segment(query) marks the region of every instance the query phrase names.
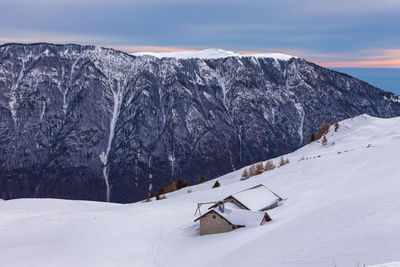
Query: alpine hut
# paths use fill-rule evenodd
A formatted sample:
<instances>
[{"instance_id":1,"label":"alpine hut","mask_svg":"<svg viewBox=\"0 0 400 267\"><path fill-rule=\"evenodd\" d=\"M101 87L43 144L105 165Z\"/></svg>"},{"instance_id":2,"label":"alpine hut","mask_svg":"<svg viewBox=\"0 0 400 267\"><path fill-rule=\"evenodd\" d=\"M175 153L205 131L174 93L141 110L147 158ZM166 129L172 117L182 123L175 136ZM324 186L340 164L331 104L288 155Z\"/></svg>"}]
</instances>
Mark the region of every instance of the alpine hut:
<instances>
[{"instance_id":1,"label":"alpine hut","mask_svg":"<svg viewBox=\"0 0 400 267\"><path fill-rule=\"evenodd\" d=\"M247 227L253 227L261 225L266 222L271 220L270 216L266 212L260 211L253 211L239 208L235 205L231 203L220 202L216 207L211 209L206 213L195 219L195 222L200 220L200 235L204 235L220 233L228 232L238 228Z\"/></svg>"}]
</instances>

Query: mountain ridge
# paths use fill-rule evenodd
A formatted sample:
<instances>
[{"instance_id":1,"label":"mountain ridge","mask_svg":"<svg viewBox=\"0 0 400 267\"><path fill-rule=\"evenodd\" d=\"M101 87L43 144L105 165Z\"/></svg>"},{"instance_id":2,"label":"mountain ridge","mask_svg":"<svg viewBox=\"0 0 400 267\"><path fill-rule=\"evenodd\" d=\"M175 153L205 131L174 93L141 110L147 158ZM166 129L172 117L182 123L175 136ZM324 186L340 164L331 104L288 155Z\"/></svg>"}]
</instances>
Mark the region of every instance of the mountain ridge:
<instances>
[{"instance_id":1,"label":"mountain ridge","mask_svg":"<svg viewBox=\"0 0 400 267\"><path fill-rule=\"evenodd\" d=\"M202 176L212 178L249 164L295 150L306 143L307 136L316 131L322 123L366 113L376 116L389 117L400 115L400 104L396 95L383 91L351 77L324 68L300 58L285 60L251 57L230 57L214 59L188 59L137 57L112 49L88 46L39 43L23 45L0 45L0 152L0 190L2 198L33 197L52 197L129 202L144 198L150 190L164 185L170 180L182 178L194 183Z\"/></svg>"}]
</instances>

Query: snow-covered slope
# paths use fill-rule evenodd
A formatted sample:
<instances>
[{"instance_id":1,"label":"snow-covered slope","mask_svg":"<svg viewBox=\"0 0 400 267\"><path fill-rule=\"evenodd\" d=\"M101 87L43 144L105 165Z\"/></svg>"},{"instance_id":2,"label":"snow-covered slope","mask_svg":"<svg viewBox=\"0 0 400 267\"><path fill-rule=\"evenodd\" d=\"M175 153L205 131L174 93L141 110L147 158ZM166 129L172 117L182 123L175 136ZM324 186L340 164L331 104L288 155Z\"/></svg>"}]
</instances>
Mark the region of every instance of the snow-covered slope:
<instances>
[{"instance_id":1,"label":"snow-covered slope","mask_svg":"<svg viewBox=\"0 0 400 267\"><path fill-rule=\"evenodd\" d=\"M230 57L237 57L241 58L244 57L267 58L272 58L280 60L288 60L292 58L297 58L297 57L285 54L279 53L246 54L238 53L221 49L213 48L209 48L211 49L207 49L195 51L187 51L165 52L136 52L131 55L137 56L141 56L148 55L153 56L159 58L166 58L189 59L197 58L204 59L214 59Z\"/></svg>"},{"instance_id":2,"label":"snow-covered slope","mask_svg":"<svg viewBox=\"0 0 400 267\"><path fill-rule=\"evenodd\" d=\"M400 118L380 119L364 115L341 122L337 133L332 128L327 136L328 144L323 146L317 141L285 156L290 160L290 164L240 182L241 170L217 178L222 186L212 190L213 181L177 191L168 195L166 200L121 205L93 202L46 199L21 199L0 202L0 257L2 266L305 266L309 267L332 266L357 266L370 265L400 260L400 171L399 167L400 145ZM194 224L196 203L221 199L231 194L261 183L267 186L285 199L281 206L270 211L271 221L259 227L241 229L228 233L199 237L198 232L198 222Z\"/></svg>"}]
</instances>

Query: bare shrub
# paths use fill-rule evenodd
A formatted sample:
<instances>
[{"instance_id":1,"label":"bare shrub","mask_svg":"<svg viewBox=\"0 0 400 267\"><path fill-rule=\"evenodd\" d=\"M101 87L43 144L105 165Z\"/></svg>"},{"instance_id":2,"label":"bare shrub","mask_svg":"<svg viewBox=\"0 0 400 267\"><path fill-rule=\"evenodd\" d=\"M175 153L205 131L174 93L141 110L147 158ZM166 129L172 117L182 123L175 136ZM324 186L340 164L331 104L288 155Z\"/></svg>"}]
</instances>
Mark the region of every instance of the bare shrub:
<instances>
[{"instance_id":1,"label":"bare shrub","mask_svg":"<svg viewBox=\"0 0 400 267\"><path fill-rule=\"evenodd\" d=\"M176 183L174 181L170 181L166 187L165 189L165 193L168 193L176 191L177 189Z\"/></svg>"},{"instance_id":2,"label":"bare shrub","mask_svg":"<svg viewBox=\"0 0 400 267\"><path fill-rule=\"evenodd\" d=\"M246 167L243 172L240 180L245 180L249 178L250 176L249 177L249 173Z\"/></svg>"},{"instance_id":3,"label":"bare shrub","mask_svg":"<svg viewBox=\"0 0 400 267\"><path fill-rule=\"evenodd\" d=\"M324 147L326 145L328 141L326 137L326 135L324 135L322 141L321 142Z\"/></svg>"},{"instance_id":4,"label":"bare shrub","mask_svg":"<svg viewBox=\"0 0 400 267\"><path fill-rule=\"evenodd\" d=\"M255 164L255 175L258 175L262 173L264 169L264 167L262 162L258 162L260 163Z\"/></svg>"},{"instance_id":5,"label":"bare shrub","mask_svg":"<svg viewBox=\"0 0 400 267\"><path fill-rule=\"evenodd\" d=\"M274 169L277 167L273 164L272 160L268 160L265 165L264 167L264 171L269 171Z\"/></svg>"},{"instance_id":6,"label":"bare shrub","mask_svg":"<svg viewBox=\"0 0 400 267\"><path fill-rule=\"evenodd\" d=\"M203 176L202 176L198 183L199 184L207 182L206 181L205 177Z\"/></svg>"},{"instance_id":7,"label":"bare shrub","mask_svg":"<svg viewBox=\"0 0 400 267\"><path fill-rule=\"evenodd\" d=\"M329 132L330 124L327 122L325 122L321 127L317 134L316 135L316 139L320 139L321 137L325 135Z\"/></svg>"},{"instance_id":8,"label":"bare shrub","mask_svg":"<svg viewBox=\"0 0 400 267\"><path fill-rule=\"evenodd\" d=\"M338 120L335 119L334 122L334 129L336 133L339 128L339 124Z\"/></svg>"},{"instance_id":9,"label":"bare shrub","mask_svg":"<svg viewBox=\"0 0 400 267\"><path fill-rule=\"evenodd\" d=\"M250 166L249 169L249 177L256 175L256 168L255 164L254 164Z\"/></svg>"},{"instance_id":10,"label":"bare shrub","mask_svg":"<svg viewBox=\"0 0 400 267\"><path fill-rule=\"evenodd\" d=\"M284 166L285 165L285 161L283 157L283 155L280 159L279 163L279 167Z\"/></svg>"}]
</instances>

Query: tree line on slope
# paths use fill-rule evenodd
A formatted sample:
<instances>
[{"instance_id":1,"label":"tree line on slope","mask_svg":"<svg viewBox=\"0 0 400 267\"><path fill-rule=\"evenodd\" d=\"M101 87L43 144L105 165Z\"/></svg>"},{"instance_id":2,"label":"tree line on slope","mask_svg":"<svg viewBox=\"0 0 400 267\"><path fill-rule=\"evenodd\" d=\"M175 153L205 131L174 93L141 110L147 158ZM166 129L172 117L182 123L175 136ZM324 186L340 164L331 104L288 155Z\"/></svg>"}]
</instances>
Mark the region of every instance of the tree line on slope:
<instances>
[{"instance_id":1,"label":"tree line on slope","mask_svg":"<svg viewBox=\"0 0 400 267\"><path fill-rule=\"evenodd\" d=\"M311 143L318 140L322 138L321 143L322 145L326 145L328 141L326 135L329 131L330 127L330 123L326 122L321 126L320 130L315 133L313 133L306 139L308 139L308 143ZM337 132L339 128L339 124L338 120L335 119L333 123L334 127L334 131Z\"/></svg>"},{"instance_id":2,"label":"tree line on slope","mask_svg":"<svg viewBox=\"0 0 400 267\"><path fill-rule=\"evenodd\" d=\"M268 160L264 166L263 162L259 162L254 164L249 167L249 169L245 168L242 174L241 179L241 180L245 180L253 176L258 175L266 171L269 171L275 169L276 167L272 161L273 160ZM329 131L331 125L327 122L325 122L317 132L312 134L307 138L308 142L306 143L311 143L318 140L322 138L321 143L321 144L325 146L326 145L328 141L326 135ZM278 167L281 167L289 163L289 159L285 160L282 155ZM335 119L333 123L335 132L337 132L339 128L339 124L338 120Z\"/></svg>"},{"instance_id":3,"label":"tree line on slope","mask_svg":"<svg viewBox=\"0 0 400 267\"><path fill-rule=\"evenodd\" d=\"M162 186L157 190L154 192L152 191L149 195L145 201L147 202L151 201L151 198L155 197L156 200L160 200L166 198L165 194L173 192L189 186L188 182L185 180L181 178L180 177L177 181L173 181L173 180L169 181L167 185L166 186ZM203 175L196 184L201 184L206 182L207 181L205 177ZM217 180L212 187L212 188L216 188L220 186L220 184L218 180ZM188 193L189 193L193 192L189 188Z\"/></svg>"},{"instance_id":4,"label":"tree line on slope","mask_svg":"<svg viewBox=\"0 0 400 267\"><path fill-rule=\"evenodd\" d=\"M263 162L259 162L254 164L249 167L249 169L245 168L243 172L240 180L245 180L253 176L255 176L261 174L266 171L270 171L276 168L272 160L268 160L264 166ZM284 159L282 155L279 162L278 168L290 163L289 159Z\"/></svg>"},{"instance_id":5,"label":"tree line on slope","mask_svg":"<svg viewBox=\"0 0 400 267\"><path fill-rule=\"evenodd\" d=\"M147 201L154 197L158 200L166 198L165 194L173 192L189 186L188 182L180 177L176 182L172 180L165 186L161 186L155 193L151 192L146 200ZM253 176L261 174L266 171L270 171L276 168L272 160L268 160L264 166L263 162L259 162L251 165L249 169L245 168L241 176L241 180L245 180ZM312 134L307 138L309 143L319 140L322 136L321 144L326 145L328 141L326 135L329 131L331 125L326 121L317 132ZM278 168L290 163L289 159L285 159L282 155L279 162ZM339 122L335 119L333 123L335 132L339 129ZM197 183L198 184L205 183L206 179L203 175ZM220 186L218 179L214 184L212 188L216 188ZM188 193L192 192L189 188Z\"/></svg>"}]
</instances>

